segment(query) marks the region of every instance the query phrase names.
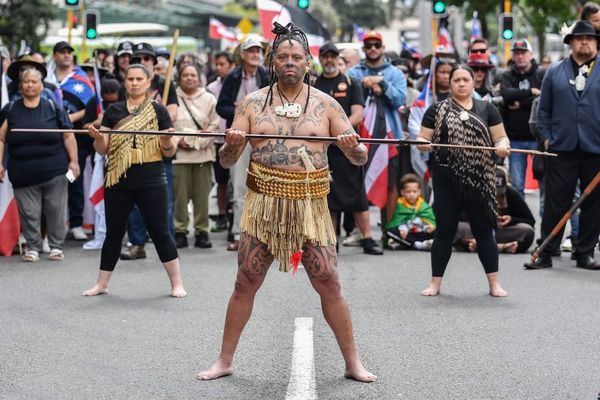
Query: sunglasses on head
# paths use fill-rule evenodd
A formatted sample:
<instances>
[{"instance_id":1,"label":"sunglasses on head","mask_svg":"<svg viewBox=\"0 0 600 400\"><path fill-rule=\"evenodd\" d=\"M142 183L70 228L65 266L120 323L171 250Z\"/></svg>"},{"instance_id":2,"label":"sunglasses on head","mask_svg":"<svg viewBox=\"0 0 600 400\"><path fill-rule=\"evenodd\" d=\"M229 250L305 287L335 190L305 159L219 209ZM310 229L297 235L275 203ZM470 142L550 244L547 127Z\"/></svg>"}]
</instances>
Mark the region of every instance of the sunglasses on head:
<instances>
[{"instance_id":1,"label":"sunglasses on head","mask_svg":"<svg viewBox=\"0 0 600 400\"><path fill-rule=\"evenodd\" d=\"M478 53L485 54L487 51L487 49L473 49L472 48L471 53Z\"/></svg>"},{"instance_id":2,"label":"sunglasses on head","mask_svg":"<svg viewBox=\"0 0 600 400\"><path fill-rule=\"evenodd\" d=\"M368 50L374 47L374 48L379 49L382 47L382 43L378 41L374 41L376 42L368 42L364 43L364 48Z\"/></svg>"}]
</instances>

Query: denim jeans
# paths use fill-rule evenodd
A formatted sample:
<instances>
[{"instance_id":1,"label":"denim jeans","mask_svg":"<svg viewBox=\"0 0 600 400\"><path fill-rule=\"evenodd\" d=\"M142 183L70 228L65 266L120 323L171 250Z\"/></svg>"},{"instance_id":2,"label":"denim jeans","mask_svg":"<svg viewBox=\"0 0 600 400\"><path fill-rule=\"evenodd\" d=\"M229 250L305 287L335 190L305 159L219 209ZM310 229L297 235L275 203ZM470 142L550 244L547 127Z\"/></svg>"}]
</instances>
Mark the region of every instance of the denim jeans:
<instances>
[{"instance_id":1,"label":"denim jeans","mask_svg":"<svg viewBox=\"0 0 600 400\"><path fill-rule=\"evenodd\" d=\"M509 159L509 165L511 184L524 199L524 191L528 156L527 154L511 152ZM516 149L537 150L537 145L536 141L515 141L511 141L511 148Z\"/></svg>"},{"instance_id":2,"label":"denim jeans","mask_svg":"<svg viewBox=\"0 0 600 400\"><path fill-rule=\"evenodd\" d=\"M144 246L146 242L146 225L140 211L137 206L135 206L129 216L127 230L129 241L134 245ZM175 232L173 214L174 209L173 188L172 159L165 159L162 161L164 162L167 181L168 222L169 230L174 241L175 239Z\"/></svg>"}]
</instances>

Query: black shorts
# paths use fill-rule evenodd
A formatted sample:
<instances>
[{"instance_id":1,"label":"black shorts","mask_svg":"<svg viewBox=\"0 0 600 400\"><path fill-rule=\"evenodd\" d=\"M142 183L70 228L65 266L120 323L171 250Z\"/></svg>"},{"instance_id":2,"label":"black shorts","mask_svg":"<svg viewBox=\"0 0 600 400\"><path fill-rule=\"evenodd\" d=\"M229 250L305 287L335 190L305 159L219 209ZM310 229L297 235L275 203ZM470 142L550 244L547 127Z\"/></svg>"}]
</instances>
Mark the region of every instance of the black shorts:
<instances>
[{"instance_id":1,"label":"black shorts","mask_svg":"<svg viewBox=\"0 0 600 400\"><path fill-rule=\"evenodd\" d=\"M216 144L216 162L213 163L214 174L215 176L215 180L217 184L227 184L229 180L230 173L228 169L223 168L220 163L219 151L223 144Z\"/></svg>"}]
</instances>

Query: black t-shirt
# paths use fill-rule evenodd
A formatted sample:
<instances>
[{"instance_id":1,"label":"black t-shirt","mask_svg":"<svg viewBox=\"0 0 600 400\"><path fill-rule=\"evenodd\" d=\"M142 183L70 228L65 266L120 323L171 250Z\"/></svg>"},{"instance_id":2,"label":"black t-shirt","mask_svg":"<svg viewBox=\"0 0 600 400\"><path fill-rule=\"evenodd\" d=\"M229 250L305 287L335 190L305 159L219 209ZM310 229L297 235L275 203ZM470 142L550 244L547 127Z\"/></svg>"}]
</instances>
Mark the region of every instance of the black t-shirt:
<instances>
[{"instance_id":1,"label":"black t-shirt","mask_svg":"<svg viewBox=\"0 0 600 400\"><path fill-rule=\"evenodd\" d=\"M98 116L97 103L95 95L89 101L86 106L84 115L83 120L84 125L88 123L94 122ZM103 109L106 110L111 103L107 103L104 101L102 101Z\"/></svg>"},{"instance_id":2,"label":"black t-shirt","mask_svg":"<svg viewBox=\"0 0 600 400\"><path fill-rule=\"evenodd\" d=\"M48 100L42 98L38 106L34 108L29 108L25 106L22 99L16 100L12 105L8 104L3 108L2 113L7 115L8 133L6 137L6 142L8 150L8 161L7 168L12 185L16 188L20 188L42 183L67 172L69 159L64 144L62 134L57 133L11 132L13 128L30 128L71 129L72 126L64 110Z\"/></svg>"},{"instance_id":3,"label":"black t-shirt","mask_svg":"<svg viewBox=\"0 0 600 400\"><path fill-rule=\"evenodd\" d=\"M166 177L164 165L162 161L150 162L142 164L132 164L126 172L126 176L122 176L118 184L112 186L112 188L125 189L129 190L160 186L166 184ZM112 129L117 125L119 121L130 115L126 102L117 102L110 105L105 111L102 122L102 126ZM152 103L156 113L158 122L159 130L165 130L173 127L169 114L165 107L156 102Z\"/></svg>"},{"instance_id":4,"label":"black t-shirt","mask_svg":"<svg viewBox=\"0 0 600 400\"><path fill-rule=\"evenodd\" d=\"M348 117L351 113L351 105L359 105L364 106L364 102L363 95L360 83L356 80L352 80L343 74L339 74L335 77L331 78L327 78L321 75L317 79L314 85L316 88L336 99L344 110Z\"/></svg>"},{"instance_id":5,"label":"black t-shirt","mask_svg":"<svg viewBox=\"0 0 600 400\"><path fill-rule=\"evenodd\" d=\"M473 106L470 111L479 117L484 122L485 122L488 128L503 123L502 118L498 110L491 103L481 100L473 99ZM422 120L422 126L431 129L435 129L435 120L437 107L440 103L438 102L429 107L426 111ZM448 128L445 121L442 121L440 132L440 138L439 143L446 144L448 143ZM444 149L437 150L439 162L445 162L448 155L448 150Z\"/></svg>"},{"instance_id":6,"label":"black t-shirt","mask_svg":"<svg viewBox=\"0 0 600 400\"><path fill-rule=\"evenodd\" d=\"M150 98L159 102L162 104L162 97L166 81L165 78L159 75L154 75L154 76L151 82L150 90L149 94ZM173 84L169 85L169 89L167 101L167 105L175 104L178 105L178 101L175 89Z\"/></svg>"}]
</instances>

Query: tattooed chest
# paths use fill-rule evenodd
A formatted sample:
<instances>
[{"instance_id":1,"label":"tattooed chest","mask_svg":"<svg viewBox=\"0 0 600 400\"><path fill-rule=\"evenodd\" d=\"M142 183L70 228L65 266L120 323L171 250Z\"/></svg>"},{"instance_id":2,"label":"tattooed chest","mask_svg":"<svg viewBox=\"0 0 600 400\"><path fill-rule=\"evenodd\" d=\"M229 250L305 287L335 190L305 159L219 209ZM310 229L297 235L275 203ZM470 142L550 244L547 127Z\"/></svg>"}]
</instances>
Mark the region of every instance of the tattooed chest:
<instances>
[{"instance_id":1,"label":"tattooed chest","mask_svg":"<svg viewBox=\"0 0 600 400\"><path fill-rule=\"evenodd\" d=\"M269 140L265 143L253 148L251 155L252 160L267 166L278 167L286 167L290 169L299 169L303 170L307 168L300 153L305 152L307 157L316 169L324 168L328 165L327 154L327 146L318 144L308 146L302 143L292 144L286 143L287 139L281 139L275 141Z\"/></svg>"}]
</instances>

